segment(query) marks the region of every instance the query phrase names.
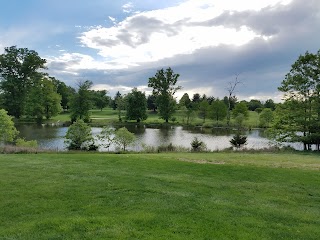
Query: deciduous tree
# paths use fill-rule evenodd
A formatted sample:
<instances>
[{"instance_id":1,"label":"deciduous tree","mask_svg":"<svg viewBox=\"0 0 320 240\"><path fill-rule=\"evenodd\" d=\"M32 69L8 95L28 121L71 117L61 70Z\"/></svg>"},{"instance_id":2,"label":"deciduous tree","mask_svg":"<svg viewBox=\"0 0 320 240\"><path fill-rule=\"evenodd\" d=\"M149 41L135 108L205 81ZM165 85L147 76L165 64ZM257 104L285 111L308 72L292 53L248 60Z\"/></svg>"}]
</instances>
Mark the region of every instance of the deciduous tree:
<instances>
[{"instance_id":1,"label":"deciduous tree","mask_svg":"<svg viewBox=\"0 0 320 240\"><path fill-rule=\"evenodd\" d=\"M124 151L126 151L127 147L132 144L135 140L136 139L135 135L127 130L127 128L123 127L119 129L115 132L114 142Z\"/></svg>"},{"instance_id":2,"label":"deciduous tree","mask_svg":"<svg viewBox=\"0 0 320 240\"><path fill-rule=\"evenodd\" d=\"M46 78L42 78L37 81L33 88L31 88L26 100L26 115L32 117L36 118L37 122L41 123L44 118L49 119L54 116L58 115L62 111L61 102L61 95L57 93L54 85L51 80Z\"/></svg>"},{"instance_id":3,"label":"deciduous tree","mask_svg":"<svg viewBox=\"0 0 320 240\"><path fill-rule=\"evenodd\" d=\"M156 103L156 95L155 97L152 93L152 95L149 95L147 99L147 107L149 110L153 110L153 112L156 112L157 108Z\"/></svg>"},{"instance_id":4,"label":"deciduous tree","mask_svg":"<svg viewBox=\"0 0 320 240\"><path fill-rule=\"evenodd\" d=\"M210 107L208 102L205 100L204 100L200 102L199 105L199 113L200 117L204 118L203 119L204 124L205 122L205 121L209 114L210 109L208 108Z\"/></svg>"},{"instance_id":5,"label":"deciduous tree","mask_svg":"<svg viewBox=\"0 0 320 240\"><path fill-rule=\"evenodd\" d=\"M0 109L0 143L2 143L13 142L18 134L19 133L15 127L11 117L8 115L6 110L2 109Z\"/></svg>"},{"instance_id":6,"label":"deciduous tree","mask_svg":"<svg viewBox=\"0 0 320 240\"><path fill-rule=\"evenodd\" d=\"M175 92L181 88L180 86L176 86L177 81L179 77L179 74L175 74L171 68L167 68L165 72L164 69L158 70L154 77L149 78L148 87L152 87L153 89L153 94L157 97L156 101L159 111L161 118L168 122L170 118L174 112L176 103L174 97Z\"/></svg>"},{"instance_id":7,"label":"deciduous tree","mask_svg":"<svg viewBox=\"0 0 320 240\"><path fill-rule=\"evenodd\" d=\"M56 91L61 97L61 106L63 109L64 110L69 110L70 106L70 101L72 97L76 92L77 91L73 88L69 86L68 86L63 82L53 77L49 77L52 82L55 86L56 87Z\"/></svg>"},{"instance_id":8,"label":"deciduous tree","mask_svg":"<svg viewBox=\"0 0 320 240\"><path fill-rule=\"evenodd\" d=\"M101 110L102 112L103 108L104 108L108 106L110 98L111 97L107 96L107 90L100 90L96 91L92 90L92 98L94 106Z\"/></svg>"},{"instance_id":9,"label":"deciduous tree","mask_svg":"<svg viewBox=\"0 0 320 240\"><path fill-rule=\"evenodd\" d=\"M41 58L38 53L32 50L25 48L18 48L15 46L10 47L6 47L4 53L0 55L0 80L1 78L0 88L3 93L3 104L8 113L16 118L20 118L24 113L28 91L34 86L34 80L40 78L45 74L40 70L45 69L46 60Z\"/></svg>"},{"instance_id":10,"label":"deciduous tree","mask_svg":"<svg viewBox=\"0 0 320 240\"><path fill-rule=\"evenodd\" d=\"M263 127L269 127L273 120L274 119L273 112L270 108L264 108L261 113L259 117L260 125Z\"/></svg>"},{"instance_id":11,"label":"deciduous tree","mask_svg":"<svg viewBox=\"0 0 320 240\"><path fill-rule=\"evenodd\" d=\"M93 139L91 131L91 127L87 124L81 119L79 119L73 123L68 129L67 133L65 137L66 138L65 143L66 143L69 150L79 150L83 149L87 150L87 147L93 143Z\"/></svg>"},{"instance_id":12,"label":"deciduous tree","mask_svg":"<svg viewBox=\"0 0 320 240\"><path fill-rule=\"evenodd\" d=\"M216 122L221 121L225 119L227 115L227 107L224 103L224 102L219 100L214 100L210 106L210 118L216 120Z\"/></svg>"},{"instance_id":13,"label":"deciduous tree","mask_svg":"<svg viewBox=\"0 0 320 240\"><path fill-rule=\"evenodd\" d=\"M91 85L92 87L92 82L88 80L84 81L86 82L79 82L78 85L78 90L73 96L70 103L71 119L72 122L76 121L77 119L81 119L85 122L89 122L90 120L90 114L89 110L90 110L93 104L92 101L92 95L90 91Z\"/></svg>"},{"instance_id":14,"label":"deciduous tree","mask_svg":"<svg viewBox=\"0 0 320 240\"><path fill-rule=\"evenodd\" d=\"M126 118L129 120L135 120L138 122L142 121L146 119L147 119L147 112L146 114L147 108L147 102L145 94L140 91L138 91L136 87L126 96L127 109L126 114Z\"/></svg>"},{"instance_id":15,"label":"deciduous tree","mask_svg":"<svg viewBox=\"0 0 320 240\"><path fill-rule=\"evenodd\" d=\"M191 101L189 97L188 93L184 93L180 100L179 101L179 107L183 107L184 106L188 108L189 108Z\"/></svg>"},{"instance_id":16,"label":"deciduous tree","mask_svg":"<svg viewBox=\"0 0 320 240\"><path fill-rule=\"evenodd\" d=\"M279 88L280 91L284 92L285 103L276 108L276 115L274 127L274 130L277 130L277 137L286 141L298 141L303 143L305 150L310 149L312 144L315 144L319 150L319 145L320 139L317 139L319 135L320 109L320 50L315 54L307 52L303 55L300 55L296 62L291 67L290 72L286 75Z\"/></svg>"},{"instance_id":17,"label":"deciduous tree","mask_svg":"<svg viewBox=\"0 0 320 240\"><path fill-rule=\"evenodd\" d=\"M248 119L249 115L248 108L245 102L241 102L237 104L236 105L232 112L233 117L235 118L240 114L244 114L242 115L246 118L244 119Z\"/></svg>"}]
</instances>

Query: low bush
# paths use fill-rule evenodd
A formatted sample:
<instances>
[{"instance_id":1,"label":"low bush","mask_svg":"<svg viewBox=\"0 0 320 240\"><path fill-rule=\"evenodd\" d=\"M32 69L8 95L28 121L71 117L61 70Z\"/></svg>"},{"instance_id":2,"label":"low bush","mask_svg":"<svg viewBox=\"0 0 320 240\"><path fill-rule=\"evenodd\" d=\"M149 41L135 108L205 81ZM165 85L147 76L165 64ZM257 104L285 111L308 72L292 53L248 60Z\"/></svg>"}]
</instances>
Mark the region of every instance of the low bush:
<instances>
[{"instance_id":1,"label":"low bush","mask_svg":"<svg viewBox=\"0 0 320 240\"><path fill-rule=\"evenodd\" d=\"M195 137L191 143L192 151L195 152L205 151L207 148L204 142L203 142L196 137Z\"/></svg>"},{"instance_id":2,"label":"low bush","mask_svg":"<svg viewBox=\"0 0 320 240\"><path fill-rule=\"evenodd\" d=\"M16 141L16 146L19 147L35 148L39 147L38 146L38 144L36 140L32 140L28 141L22 138L18 138Z\"/></svg>"}]
</instances>

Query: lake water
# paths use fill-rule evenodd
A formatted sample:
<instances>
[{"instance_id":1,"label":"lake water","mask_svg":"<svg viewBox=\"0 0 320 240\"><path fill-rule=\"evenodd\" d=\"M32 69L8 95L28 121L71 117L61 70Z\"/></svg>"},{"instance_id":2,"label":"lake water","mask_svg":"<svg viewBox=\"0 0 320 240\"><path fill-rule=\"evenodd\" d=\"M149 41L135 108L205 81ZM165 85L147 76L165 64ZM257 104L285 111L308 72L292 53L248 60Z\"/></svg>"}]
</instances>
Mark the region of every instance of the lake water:
<instances>
[{"instance_id":1,"label":"lake water","mask_svg":"<svg viewBox=\"0 0 320 240\"><path fill-rule=\"evenodd\" d=\"M195 137L204 142L209 150L213 151L218 150L222 150L231 146L229 141L232 137L232 134L224 129L213 129L191 128L185 128L181 126L172 126L164 128L157 128L147 127L143 125L132 125L126 126L128 130L134 133L137 139L131 147L127 148L134 151L141 151L143 145L155 147L162 145L167 145L171 143L176 146L180 146L186 148L191 148L190 144ZM40 148L61 151L66 151L64 140L68 127L54 126L28 125L20 125L16 127L20 132L20 137L23 137L27 140L37 140ZM253 149L260 149L269 147L271 143L264 135L263 130L254 129L245 133L248 137L246 148ZM101 128L92 128L92 132L94 136L100 133ZM297 150L302 147L296 144L294 146ZM107 151L107 149L100 148L99 151ZM115 150L115 148L111 146L110 151Z\"/></svg>"}]
</instances>

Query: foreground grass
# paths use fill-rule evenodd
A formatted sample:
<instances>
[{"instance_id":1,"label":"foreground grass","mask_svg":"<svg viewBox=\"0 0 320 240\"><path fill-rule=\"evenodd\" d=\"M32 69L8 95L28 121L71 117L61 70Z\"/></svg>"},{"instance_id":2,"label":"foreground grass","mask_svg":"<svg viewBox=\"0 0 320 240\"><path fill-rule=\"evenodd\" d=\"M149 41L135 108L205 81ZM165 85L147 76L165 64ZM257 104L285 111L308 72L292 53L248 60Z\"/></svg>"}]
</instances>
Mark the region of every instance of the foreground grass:
<instances>
[{"instance_id":1,"label":"foreground grass","mask_svg":"<svg viewBox=\"0 0 320 240\"><path fill-rule=\"evenodd\" d=\"M66 154L0 155L0 239L318 239L320 235L320 159L318 154L295 154L205 153L201 154L183 153L161 154Z\"/></svg>"}]
</instances>

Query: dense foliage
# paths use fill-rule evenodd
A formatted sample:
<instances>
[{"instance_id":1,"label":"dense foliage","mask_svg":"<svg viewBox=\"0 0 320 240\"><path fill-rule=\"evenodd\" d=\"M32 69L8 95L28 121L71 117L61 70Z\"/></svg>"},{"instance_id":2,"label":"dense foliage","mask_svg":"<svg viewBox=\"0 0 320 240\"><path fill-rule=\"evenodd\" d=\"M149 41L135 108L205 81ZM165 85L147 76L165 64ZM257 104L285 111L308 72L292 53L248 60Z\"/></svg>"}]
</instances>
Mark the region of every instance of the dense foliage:
<instances>
[{"instance_id":1,"label":"dense foliage","mask_svg":"<svg viewBox=\"0 0 320 240\"><path fill-rule=\"evenodd\" d=\"M77 120L77 119L81 119L85 122L89 122L90 120L90 114L89 110L90 110L93 104L92 101L92 96L90 90L92 86L92 82L87 80L83 82L79 82L78 87L78 91L73 95L70 103L71 117L71 121L73 122Z\"/></svg>"},{"instance_id":2,"label":"dense foliage","mask_svg":"<svg viewBox=\"0 0 320 240\"><path fill-rule=\"evenodd\" d=\"M301 55L291 67L290 72L286 75L279 88L279 90L285 93L284 98L285 102L276 108L276 114L274 126L274 132L278 140L284 141L303 142L305 150L310 149L312 145L316 145L317 149L320 150L320 63L320 50L315 54L307 52L303 55Z\"/></svg>"},{"instance_id":3,"label":"dense foliage","mask_svg":"<svg viewBox=\"0 0 320 240\"><path fill-rule=\"evenodd\" d=\"M10 117L4 109L0 109L0 143L2 143L13 142L18 134L19 133L16 128L15 128L13 120L12 122L12 117Z\"/></svg>"},{"instance_id":4,"label":"dense foliage","mask_svg":"<svg viewBox=\"0 0 320 240\"><path fill-rule=\"evenodd\" d=\"M25 48L18 48L15 46L7 47L4 49L4 53L0 55L0 80L1 78L0 88L2 92L3 104L4 108L8 111L9 115L19 118L24 115L27 102L27 98L30 90L36 85L38 80L43 78L45 74L39 70L45 69L46 60L41 58L38 53L32 50Z\"/></svg>"},{"instance_id":5,"label":"dense foliage","mask_svg":"<svg viewBox=\"0 0 320 240\"><path fill-rule=\"evenodd\" d=\"M230 142L233 147L240 148L247 143L247 136L239 134L241 133L239 132L237 132L230 141Z\"/></svg>"},{"instance_id":6,"label":"dense foliage","mask_svg":"<svg viewBox=\"0 0 320 240\"><path fill-rule=\"evenodd\" d=\"M70 150L87 150L89 146L93 143L93 139L91 131L91 127L85 123L82 119L79 119L73 123L68 129L67 133L65 137L66 138L65 143L67 144L67 148Z\"/></svg>"},{"instance_id":7,"label":"dense foliage","mask_svg":"<svg viewBox=\"0 0 320 240\"><path fill-rule=\"evenodd\" d=\"M113 140L121 149L121 150L126 151L128 146L132 144L135 140L136 139L134 134L128 131L127 128L123 127L122 127L115 132L115 136Z\"/></svg>"},{"instance_id":8,"label":"dense foliage","mask_svg":"<svg viewBox=\"0 0 320 240\"><path fill-rule=\"evenodd\" d=\"M175 102L174 96L175 92L182 88L179 86L175 86L180 75L179 74L175 74L171 68L165 69L158 70L154 77L149 78L148 87L153 87L153 93L156 97L156 102L160 115L167 123L175 110L176 100Z\"/></svg>"},{"instance_id":9,"label":"dense foliage","mask_svg":"<svg viewBox=\"0 0 320 240\"><path fill-rule=\"evenodd\" d=\"M147 119L147 102L145 94L140 91L138 91L136 87L126 96L126 102L127 106L126 117L129 120L135 120L138 122L142 121L146 119Z\"/></svg>"}]
</instances>

